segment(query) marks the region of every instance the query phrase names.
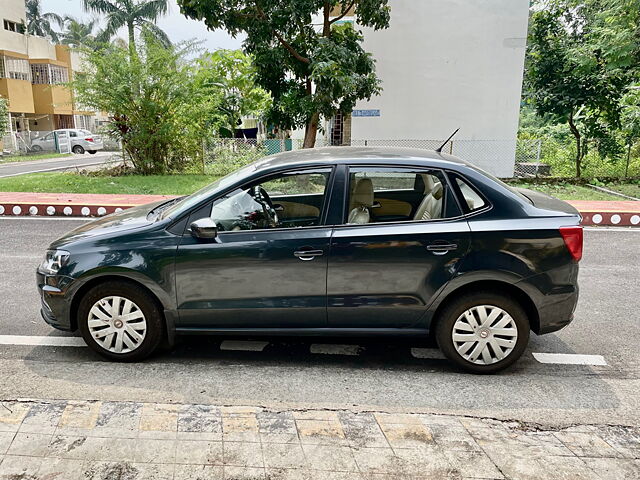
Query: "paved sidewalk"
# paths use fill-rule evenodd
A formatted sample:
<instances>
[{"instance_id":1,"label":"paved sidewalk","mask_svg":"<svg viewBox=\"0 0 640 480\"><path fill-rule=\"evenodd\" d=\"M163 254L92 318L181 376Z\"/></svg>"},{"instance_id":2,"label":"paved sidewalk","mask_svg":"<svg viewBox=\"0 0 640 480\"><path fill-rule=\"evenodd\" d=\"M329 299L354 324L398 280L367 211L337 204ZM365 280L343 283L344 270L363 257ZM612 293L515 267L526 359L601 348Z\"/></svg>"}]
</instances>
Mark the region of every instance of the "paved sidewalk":
<instances>
[{"instance_id":1,"label":"paved sidewalk","mask_svg":"<svg viewBox=\"0 0 640 480\"><path fill-rule=\"evenodd\" d=\"M640 479L640 428L613 426L583 426L551 431L516 423L454 416L320 410L277 411L254 407L232 407L204 405L61 401L19 401L0 403L0 480L73 480L77 479L126 480L308 479L317 480L350 479L527 479Z\"/></svg>"}]
</instances>

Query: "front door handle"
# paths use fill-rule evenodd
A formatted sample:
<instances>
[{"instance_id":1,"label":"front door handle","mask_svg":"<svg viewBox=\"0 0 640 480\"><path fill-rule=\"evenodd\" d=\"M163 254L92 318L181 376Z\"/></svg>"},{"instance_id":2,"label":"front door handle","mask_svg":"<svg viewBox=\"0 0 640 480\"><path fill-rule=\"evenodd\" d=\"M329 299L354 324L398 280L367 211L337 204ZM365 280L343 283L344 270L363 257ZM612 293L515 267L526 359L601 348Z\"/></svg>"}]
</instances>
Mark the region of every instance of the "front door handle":
<instances>
[{"instance_id":1,"label":"front door handle","mask_svg":"<svg viewBox=\"0 0 640 480\"><path fill-rule=\"evenodd\" d=\"M322 256L324 252L322 251L324 250L317 250L310 249L306 250L302 250L294 251L294 256L298 258L303 261L308 261L312 260L317 256Z\"/></svg>"},{"instance_id":2,"label":"front door handle","mask_svg":"<svg viewBox=\"0 0 640 480\"><path fill-rule=\"evenodd\" d=\"M435 255L443 255L450 251L458 249L458 245L453 243L438 242L434 242L426 247L428 251L432 252Z\"/></svg>"}]
</instances>

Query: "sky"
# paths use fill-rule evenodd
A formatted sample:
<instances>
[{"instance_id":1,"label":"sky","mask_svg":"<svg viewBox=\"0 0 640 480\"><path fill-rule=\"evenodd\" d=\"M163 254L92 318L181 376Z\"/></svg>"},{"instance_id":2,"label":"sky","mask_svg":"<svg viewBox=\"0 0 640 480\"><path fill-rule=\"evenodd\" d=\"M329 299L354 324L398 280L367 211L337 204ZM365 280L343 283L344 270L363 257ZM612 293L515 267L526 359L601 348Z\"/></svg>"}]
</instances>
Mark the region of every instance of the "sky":
<instances>
[{"instance_id":1,"label":"sky","mask_svg":"<svg viewBox=\"0 0 640 480\"><path fill-rule=\"evenodd\" d=\"M202 48L212 51L223 48L228 49L236 49L241 47L241 39L232 37L222 30L209 31L203 22L191 20L182 15L175 0L169 0L169 12L166 16L159 19L157 23L168 35L173 43L194 39L203 41ZM82 19L88 19L93 16L83 11L80 0L41 0L42 12L52 12L62 15L70 15ZM123 32L119 35L125 37L127 33Z\"/></svg>"}]
</instances>

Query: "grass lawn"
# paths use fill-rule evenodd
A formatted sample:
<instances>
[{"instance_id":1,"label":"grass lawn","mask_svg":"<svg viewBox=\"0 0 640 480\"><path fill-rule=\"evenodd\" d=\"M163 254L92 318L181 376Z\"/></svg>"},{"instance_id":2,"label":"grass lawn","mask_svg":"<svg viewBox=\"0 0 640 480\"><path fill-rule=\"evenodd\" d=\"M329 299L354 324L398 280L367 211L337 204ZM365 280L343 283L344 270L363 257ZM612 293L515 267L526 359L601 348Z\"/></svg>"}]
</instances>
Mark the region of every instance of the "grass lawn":
<instances>
[{"instance_id":1,"label":"grass lawn","mask_svg":"<svg viewBox=\"0 0 640 480\"><path fill-rule=\"evenodd\" d=\"M0 164L18 162L38 160L49 159L64 157L69 157L71 154L55 153L44 153L40 154L20 155L14 155L6 156L4 155L0 156Z\"/></svg>"},{"instance_id":2,"label":"grass lawn","mask_svg":"<svg viewBox=\"0 0 640 480\"><path fill-rule=\"evenodd\" d=\"M605 186L605 188L636 198L640 198L640 183L629 183L627 184L610 184Z\"/></svg>"},{"instance_id":3,"label":"grass lawn","mask_svg":"<svg viewBox=\"0 0 640 480\"><path fill-rule=\"evenodd\" d=\"M622 200L622 198L592 189L585 186L572 185L567 183L557 184L536 184L524 181L510 184L511 186L529 189L539 191L563 200Z\"/></svg>"},{"instance_id":4,"label":"grass lawn","mask_svg":"<svg viewBox=\"0 0 640 480\"><path fill-rule=\"evenodd\" d=\"M0 178L0 191L56 193L89 193L112 194L149 194L182 195L191 193L215 180L216 176L196 175L153 176L130 175L114 177L81 175L74 173L36 173L6 178Z\"/></svg>"}]
</instances>

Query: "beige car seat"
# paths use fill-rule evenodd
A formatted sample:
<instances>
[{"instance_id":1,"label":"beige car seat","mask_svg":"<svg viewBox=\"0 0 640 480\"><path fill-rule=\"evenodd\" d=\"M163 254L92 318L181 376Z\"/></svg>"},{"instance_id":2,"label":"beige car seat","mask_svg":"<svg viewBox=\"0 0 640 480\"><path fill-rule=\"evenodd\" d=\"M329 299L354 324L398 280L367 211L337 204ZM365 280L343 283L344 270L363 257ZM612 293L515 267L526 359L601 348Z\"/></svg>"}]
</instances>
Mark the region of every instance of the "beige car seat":
<instances>
[{"instance_id":1,"label":"beige car seat","mask_svg":"<svg viewBox=\"0 0 640 480\"><path fill-rule=\"evenodd\" d=\"M352 194L350 203L351 209L349 213L348 220L348 224L366 224L370 222L370 208L372 207L374 200L374 191L371 179L367 178L363 178L358 181Z\"/></svg>"},{"instance_id":2,"label":"beige car seat","mask_svg":"<svg viewBox=\"0 0 640 480\"><path fill-rule=\"evenodd\" d=\"M425 196L418 208L414 216L414 220L424 220L437 219L442 217L442 208L443 188L442 183L433 176L431 175L426 174L422 175L425 186Z\"/></svg>"}]
</instances>

